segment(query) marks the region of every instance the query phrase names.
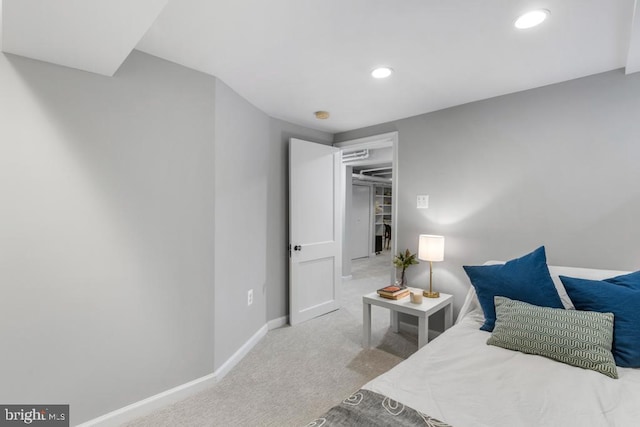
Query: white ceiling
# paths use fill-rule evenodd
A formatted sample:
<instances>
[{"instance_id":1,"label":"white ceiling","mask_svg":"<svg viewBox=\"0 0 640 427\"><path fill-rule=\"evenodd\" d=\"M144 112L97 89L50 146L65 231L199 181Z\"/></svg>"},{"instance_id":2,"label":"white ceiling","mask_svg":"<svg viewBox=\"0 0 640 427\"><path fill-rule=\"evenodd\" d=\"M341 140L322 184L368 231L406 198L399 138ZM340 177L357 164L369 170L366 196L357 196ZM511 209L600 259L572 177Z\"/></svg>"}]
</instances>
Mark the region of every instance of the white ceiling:
<instances>
[{"instance_id":1,"label":"white ceiling","mask_svg":"<svg viewBox=\"0 0 640 427\"><path fill-rule=\"evenodd\" d=\"M640 70L640 17L634 21L634 0L480 0L225 0L3 0L3 51L112 76L132 48L214 75L270 116L330 132L339 132L424 113L474 101L625 67L629 73ZM552 15L538 28L517 31L512 25L519 13L545 7ZM374 80L369 73L377 65L391 66L396 72L387 80ZM332 117L321 122L312 116L315 110L329 110Z\"/></svg>"}]
</instances>

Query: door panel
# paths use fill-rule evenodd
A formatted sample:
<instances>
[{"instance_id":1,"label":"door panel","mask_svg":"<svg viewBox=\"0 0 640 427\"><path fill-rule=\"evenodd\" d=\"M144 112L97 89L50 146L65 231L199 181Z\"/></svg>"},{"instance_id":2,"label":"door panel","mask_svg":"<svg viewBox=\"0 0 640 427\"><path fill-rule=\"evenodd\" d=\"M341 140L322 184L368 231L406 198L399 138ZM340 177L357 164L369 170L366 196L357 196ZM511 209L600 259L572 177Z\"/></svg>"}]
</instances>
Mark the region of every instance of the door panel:
<instances>
[{"instance_id":1,"label":"door panel","mask_svg":"<svg viewBox=\"0 0 640 427\"><path fill-rule=\"evenodd\" d=\"M340 162L337 148L296 139L291 139L289 148L290 188L290 249L290 323L294 325L339 308L339 295L341 260L341 226L340 215L341 211L339 170Z\"/></svg>"},{"instance_id":2,"label":"door panel","mask_svg":"<svg viewBox=\"0 0 640 427\"><path fill-rule=\"evenodd\" d=\"M300 297L302 310L309 310L327 303L333 301L336 296L333 289L323 285L332 281L334 267L334 261L332 257L316 259L300 263L299 267L300 271L300 276L308 278L305 284L305 292L300 292Z\"/></svg>"}]
</instances>

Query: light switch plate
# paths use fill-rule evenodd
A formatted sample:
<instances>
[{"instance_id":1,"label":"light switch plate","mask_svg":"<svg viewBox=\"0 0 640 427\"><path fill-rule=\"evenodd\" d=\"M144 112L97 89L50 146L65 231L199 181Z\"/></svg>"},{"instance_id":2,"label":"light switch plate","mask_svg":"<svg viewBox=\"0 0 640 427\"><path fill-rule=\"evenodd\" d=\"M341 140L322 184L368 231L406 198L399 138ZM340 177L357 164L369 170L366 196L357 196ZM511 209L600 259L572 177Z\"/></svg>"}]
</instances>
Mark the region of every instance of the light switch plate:
<instances>
[{"instance_id":1,"label":"light switch plate","mask_svg":"<svg viewBox=\"0 0 640 427\"><path fill-rule=\"evenodd\" d=\"M417 198L417 208L420 209L428 209L429 205L429 196L427 195L418 195Z\"/></svg>"}]
</instances>

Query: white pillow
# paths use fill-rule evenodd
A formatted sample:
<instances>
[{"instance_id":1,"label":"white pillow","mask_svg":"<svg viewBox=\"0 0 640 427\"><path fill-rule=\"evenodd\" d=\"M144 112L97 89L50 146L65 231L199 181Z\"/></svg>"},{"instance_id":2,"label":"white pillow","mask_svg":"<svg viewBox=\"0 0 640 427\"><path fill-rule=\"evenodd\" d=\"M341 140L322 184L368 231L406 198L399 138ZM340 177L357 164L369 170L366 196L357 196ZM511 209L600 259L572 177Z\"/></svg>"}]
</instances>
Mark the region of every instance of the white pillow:
<instances>
[{"instance_id":1,"label":"white pillow","mask_svg":"<svg viewBox=\"0 0 640 427\"><path fill-rule=\"evenodd\" d=\"M548 266L549 271L554 284L563 305L567 309L575 309L575 308L562 283L559 277L560 275L592 280L599 280L631 273L627 271L605 270L574 267L556 266ZM462 318L475 309L480 307L474 287L471 285L456 321L457 324ZM504 264L504 261L498 261L492 260L484 263L483 265L491 265Z\"/></svg>"},{"instance_id":2,"label":"white pillow","mask_svg":"<svg viewBox=\"0 0 640 427\"><path fill-rule=\"evenodd\" d=\"M559 277L560 275L570 277L592 280L600 280L630 273L625 271L605 270L574 267L556 266L548 266L552 278L562 302L566 309L575 309L573 303L567 293Z\"/></svg>"}]
</instances>

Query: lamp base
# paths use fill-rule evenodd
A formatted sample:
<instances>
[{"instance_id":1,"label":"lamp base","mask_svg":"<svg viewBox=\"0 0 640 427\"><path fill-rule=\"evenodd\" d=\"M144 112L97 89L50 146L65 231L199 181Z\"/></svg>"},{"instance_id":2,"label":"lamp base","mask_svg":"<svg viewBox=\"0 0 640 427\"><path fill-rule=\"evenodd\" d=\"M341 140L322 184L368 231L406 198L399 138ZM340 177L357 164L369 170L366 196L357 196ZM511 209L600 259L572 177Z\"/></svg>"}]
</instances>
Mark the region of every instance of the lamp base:
<instances>
[{"instance_id":1,"label":"lamp base","mask_svg":"<svg viewBox=\"0 0 640 427\"><path fill-rule=\"evenodd\" d=\"M430 292L425 290L424 292L423 290L423 295L428 298L438 298L440 297L440 293L438 292Z\"/></svg>"}]
</instances>

